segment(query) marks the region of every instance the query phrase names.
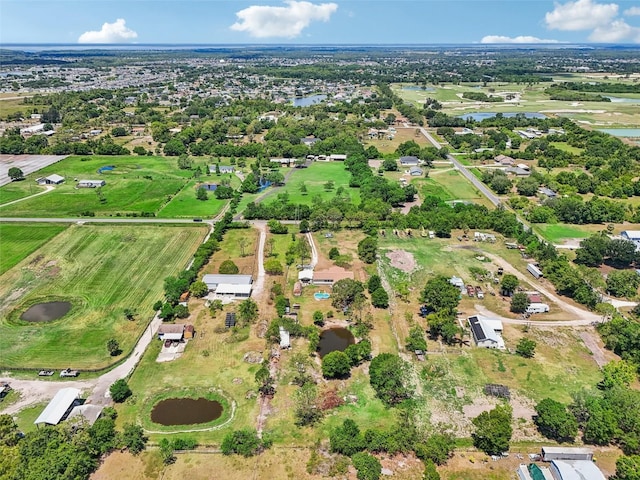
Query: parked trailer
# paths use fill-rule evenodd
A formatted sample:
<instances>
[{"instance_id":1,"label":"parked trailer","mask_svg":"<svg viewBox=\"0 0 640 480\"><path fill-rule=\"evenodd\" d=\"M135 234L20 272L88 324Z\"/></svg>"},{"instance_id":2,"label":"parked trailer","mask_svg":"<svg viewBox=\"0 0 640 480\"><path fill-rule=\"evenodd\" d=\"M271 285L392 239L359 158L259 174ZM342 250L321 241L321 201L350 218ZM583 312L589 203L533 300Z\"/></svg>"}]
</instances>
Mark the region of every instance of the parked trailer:
<instances>
[{"instance_id":1,"label":"parked trailer","mask_svg":"<svg viewBox=\"0 0 640 480\"><path fill-rule=\"evenodd\" d=\"M545 313L549 312L549 305L542 303L530 303L526 310L527 313Z\"/></svg>"},{"instance_id":2,"label":"parked trailer","mask_svg":"<svg viewBox=\"0 0 640 480\"><path fill-rule=\"evenodd\" d=\"M535 264L529 263L527 266L527 270L537 279L543 277L543 273Z\"/></svg>"}]
</instances>

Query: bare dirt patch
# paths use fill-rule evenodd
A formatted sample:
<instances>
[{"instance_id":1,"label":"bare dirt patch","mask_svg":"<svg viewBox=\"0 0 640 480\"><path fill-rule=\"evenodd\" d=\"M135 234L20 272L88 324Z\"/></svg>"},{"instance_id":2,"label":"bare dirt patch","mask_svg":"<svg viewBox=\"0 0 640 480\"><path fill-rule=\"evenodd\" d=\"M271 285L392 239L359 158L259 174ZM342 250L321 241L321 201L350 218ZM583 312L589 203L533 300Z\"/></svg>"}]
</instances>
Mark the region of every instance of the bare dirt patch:
<instances>
[{"instance_id":1,"label":"bare dirt patch","mask_svg":"<svg viewBox=\"0 0 640 480\"><path fill-rule=\"evenodd\" d=\"M391 266L400 270L406 273L410 273L415 269L417 265L414 256L409 252L402 250L392 250L385 255L390 261Z\"/></svg>"}]
</instances>

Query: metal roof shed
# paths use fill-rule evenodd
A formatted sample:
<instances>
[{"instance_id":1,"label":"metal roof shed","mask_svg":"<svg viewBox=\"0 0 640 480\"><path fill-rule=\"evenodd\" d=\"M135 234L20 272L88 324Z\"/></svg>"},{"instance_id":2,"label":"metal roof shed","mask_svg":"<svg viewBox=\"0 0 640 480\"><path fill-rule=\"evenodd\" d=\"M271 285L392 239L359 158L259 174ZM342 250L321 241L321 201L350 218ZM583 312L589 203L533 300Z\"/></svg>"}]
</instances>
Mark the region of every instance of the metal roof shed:
<instances>
[{"instance_id":1,"label":"metal roof shed","mask_svg":"<svg viewBox=\"0 0 640 480\"><path fill-rule=\"evenodd\" d=\"M80 395L81 391L76 388L67 387L59 390L35 421L34 424L39 424L43 423L51 425L57 425Z\"/></svg>"}]
</instances>

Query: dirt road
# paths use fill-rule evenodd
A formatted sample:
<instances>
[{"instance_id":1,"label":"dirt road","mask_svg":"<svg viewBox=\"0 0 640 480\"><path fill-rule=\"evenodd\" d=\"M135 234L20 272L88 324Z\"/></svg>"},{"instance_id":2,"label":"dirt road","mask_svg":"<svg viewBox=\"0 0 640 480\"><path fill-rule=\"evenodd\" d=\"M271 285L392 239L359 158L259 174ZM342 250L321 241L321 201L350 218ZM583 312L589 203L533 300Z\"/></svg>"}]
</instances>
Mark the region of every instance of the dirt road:
<instances>
[{"instance_id":1,"label":"dirt road","mask_svg":"<svg viewBox=\"0 0 640 480\"><path fill-rule=\"evenodd\" d=\"M256 221L252 222L254 227L259 230L260 234L258 244L258 249L257 253L258 259L258 270L257 277L253 285L252 294L253 298L259 298L259 297L264 289L266 273L264 267L264 250L266 239L266 222Z\"/></svg>"},{"instance_id":2,"label":"dirt road","mask_svg":"<svg viewBox=\"0 0 640 480\"><path fill-rule=\"evenodd\" d=\"M77 388L84 391L94 388L97 380L79 381L71 381L59 382L39 380L21 380L8 377L0 378L0 382L8 382L12 388L20 393L20 399L4 409L0 409L0 413L13 415L24 408L34 404L50 401L60 388L70 387Z\"/></svg>"},{"instance_id":3,"label":"dirt road","mask_svg":"<svg viewBox=\"0 0 640 480\"><path fill-rule=\"evenodd\" d=\"M309 233L306 233L306 237L309 243L311 251L311 259L310 263L312 267L312 270L317 265L318 261L318 254L317 249L312 236L311 232L307 232Z\"/></svg>"}]
</instances>

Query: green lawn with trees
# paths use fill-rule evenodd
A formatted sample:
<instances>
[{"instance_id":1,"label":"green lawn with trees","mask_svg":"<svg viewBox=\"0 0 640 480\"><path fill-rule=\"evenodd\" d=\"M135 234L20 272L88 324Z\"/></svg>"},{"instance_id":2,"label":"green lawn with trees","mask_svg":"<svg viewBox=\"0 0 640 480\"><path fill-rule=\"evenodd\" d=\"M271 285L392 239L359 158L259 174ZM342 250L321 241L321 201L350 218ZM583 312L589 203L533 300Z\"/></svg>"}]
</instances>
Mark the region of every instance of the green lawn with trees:
<instances>
[{"instance_id":1,"label":"green lawn with trees","mask_svg":"<svg viewBox=\"0 0 640 480\"><path fill-rule=\"evenodd\" d=\"M1 363L6 367L87 368L103 367L116 361L120 357L112 357L106 347L108 339L116 339L124 355L130 351L153 314L152 305L162 297L163 281L166 276L177 273L184 268L204 235L204 229L200 227L110 226L85 226L70 227L27 258L25 268L13 268L0 277L0 297L14 299L4 304L0 320L0 336L6 341ZM45 323L28 323L19 319L22 312L35 303L55 300L70 301L72 305L70 312L60 319ZM125 314L127 309L134 311L133 320L129 320Z\"/></svg>"}]
</instances>

